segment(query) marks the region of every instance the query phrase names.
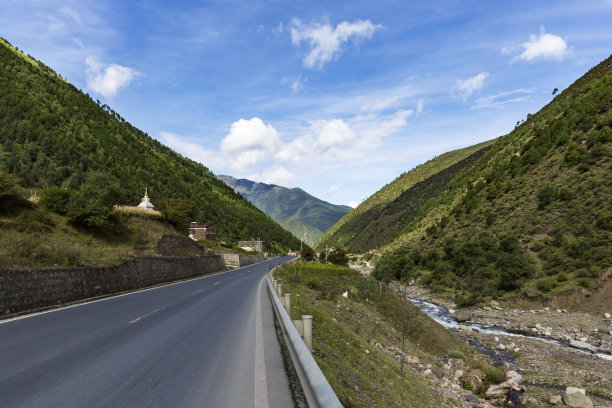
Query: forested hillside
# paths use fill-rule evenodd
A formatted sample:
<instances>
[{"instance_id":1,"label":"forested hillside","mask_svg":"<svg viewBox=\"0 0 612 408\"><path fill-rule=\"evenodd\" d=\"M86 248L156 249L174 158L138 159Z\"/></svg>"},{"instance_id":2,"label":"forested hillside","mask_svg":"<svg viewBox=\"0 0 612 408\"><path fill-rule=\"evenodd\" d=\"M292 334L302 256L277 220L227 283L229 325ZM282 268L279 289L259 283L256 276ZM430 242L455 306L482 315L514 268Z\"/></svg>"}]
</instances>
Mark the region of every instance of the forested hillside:
<instances>
[{"instance_id":1,"label":"forested hillside","mask_svg":"<svg viewBox=\"0 0 612 408\"><path fill-rule=\"evenodd\" d=\"M415 194L402 205L415 207L416 214L382 250L375 273L380 278L407 278L420 277L425 284L439 292L454 296L460 304L474 303L483 297L497 297L516 294L535 299L574 289L588 290L605 284L612 262L612 56L591 70L536 114L530 116L511 133L497 140L475 164L460 171L433 196L425 201Z\"/></svg>"},{"instance_id":2,"label":"forested hillside","mask_svg":"<svg viewBox=\"0 0 612 408\"><path fill-rule=\"evenodd\" d=\"M218 177L285 228L301 239L309 245L313 246L324 232L352 209L347 206L332 204L319 199L298 188L288 188L280 186L255 182L245 179L237 179L231 176L219 175Z\"/></svg>"},{"instance_id":3,"label":"forested hillside","mask_svg":"<svg viewBox=\"0 0 612 408\"><path fill-rule=\"evenodd\" d=\"M117 113L68 83L41 62L16 50L7 41L0 39L0 170L14 174L21 186L33 191L55 186L76 191L89 180L96 178L118 183L122 189L117 196L117 204L137 205L147 186L153 204L173 199L191 200L196 204L195 219L201 223L215 225L220 239L232 241L260 236L269 243L274 241L287 248L299 245L298 240L217 178L204 166L180 155L131 125Z\"/></svg>"},{"instance_id":4,"label":"forested hillside","mask_svg":"<svg viewBox=\"0 0 612 408\"><path fill-rule=\"evenodd\" d=\"M422 182L439 173L446 171L442 178L454 174L459 170L473 161L462 162L467 158L493 143L493 140L473 146L445 153L401 175L368 198L356 208L345 216L337 223L327 230L317 244L319 249L324 248L326 243L330 246L338 246L353 250L365 250L372 249L385 244L396 235L411 216L410 209L403 211L401 203L391 204L406 192L409 197L412 193L407 191L416 184ZM378 223L383 218L394 218L384 223ZM419 187L429 189L431 194L436 192L430 189L425 184ZM424 200L424 196L419 196L418 201ZM404 201L405 197L399 201Z\"/></svg>"}]
</instances>

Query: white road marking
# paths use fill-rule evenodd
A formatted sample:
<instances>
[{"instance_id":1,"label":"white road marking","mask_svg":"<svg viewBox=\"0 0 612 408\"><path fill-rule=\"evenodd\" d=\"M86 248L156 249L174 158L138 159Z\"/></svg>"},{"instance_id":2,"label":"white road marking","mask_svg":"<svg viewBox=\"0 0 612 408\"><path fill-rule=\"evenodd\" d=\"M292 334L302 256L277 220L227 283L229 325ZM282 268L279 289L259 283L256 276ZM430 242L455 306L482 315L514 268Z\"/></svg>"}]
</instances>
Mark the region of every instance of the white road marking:
<instances>
[{"instance_id":1,"label":"white road marking","mask_svg":"<svg viewBox=\"0 0 612 408\"><path fill-rule=\"evenodd\" d=\"M257 301L256 322L255 360L255 385L254 408L269 408L269 407L266 372L265 366L264 347L262 321L261 294L263 279L260 282L258 289Z\"/></svg>"},{"instance_id":2,"label":"white road marking","mask_svg":"<svg viewBox=\"0 0 612 408\"><path fill-rule=\"evenodd\" d=\"M151 312L139 317L134 319L129 322L131 324L137 322L142 319L147 317L155 313L164 309L165 309L165 307L161 307Z\"/></svg>"}]
</instances>

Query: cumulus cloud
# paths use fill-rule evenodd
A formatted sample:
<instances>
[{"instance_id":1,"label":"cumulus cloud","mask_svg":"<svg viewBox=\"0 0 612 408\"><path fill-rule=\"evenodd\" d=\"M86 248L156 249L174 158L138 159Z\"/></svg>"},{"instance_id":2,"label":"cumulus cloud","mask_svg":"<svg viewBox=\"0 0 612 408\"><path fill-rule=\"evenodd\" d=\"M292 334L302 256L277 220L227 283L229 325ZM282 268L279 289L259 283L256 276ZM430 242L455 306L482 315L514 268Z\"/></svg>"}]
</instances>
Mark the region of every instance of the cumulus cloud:
<instances>
[{"instance_id":1,"label":"cumulus cloud","mask_svg":"<svg viewBox=\"0 0 612 408\"><path fill-rule=\"evenodd\" d=\"M305 84L308 80L307 78L303 78L301 74L296 76L284 76L281 80L281 84L290 88L293 94L296 94L304 89Z\"/></svg>"},{"instance_id":2,"label":"cumulus cloud","mask_svg":"<svg viewBox=\"0 0 612 408\"><path fill-rule=\"evenodd\" d=\"M304 66L308 68L322 68L326 63L338 58L343 51L342 46L352 39L356 45L362 40L371 38L375 30L381 28L381 25L374 25L368 20L358 20L352 23L345 21L340 23L334 28L329 24L321 24L313 22L307 25L303 24L299 19L294 18L289 25L293 46L299 46L304 41L309 43L310 47L310 51L303 61Z\"/></svg>"},{"instance_id":3,"label":"cumulus cloud","mask_svg":"<svg viewBox=\"0 0 612 408\"><path fill-rule=\"evenodd\" d=\"M277 149L280 143L279 137L276 131L272 125L267 125L259 118L255 117L249 120L242 119L232 124L230 132L221 142L220 148L223 153L225 153L230 160L231 166L235 171L242 171L260 162L270 159Z\"/></svg>"},{"instance_id":4,"label":"cumulus cloud","mask_svg":"<svg viewBox=\"0 0 612 408\"><path fill-rule=\"evenodd\" d=\"M474 92L479 91L483 88L485 79L489 76L489 73L483 72L473 77L463 80L457 80L454 87L454 92L458 95L462 97L464 101Z\"/></svg>"},{"instance_id":5,"label":"cumulus cloud","mask_svg":"<svg viewBox=\"0 0 612 408\"><path fill-rule=\"evenodd\" d=\"M352 201L347 202L346 205L352 207L352 208L356 208L358 204L356 201L350 200Z\"/></svg>"},{"instance_id":6,"label":"cumulus cloud","mask_svg":"<svg viewBox=\"0 0 612 408\"><path fill-rule=\"evenodd\" d=\"M501 54L508 55L515 55L514 60L519 59L529 61L536 59L563 59L569 51L567 44L564 39L559 36L551 34L545 32L544 26L540 26L540 35L531 34L529 40L523 43L519 46L509 47L504 47Z\"/></svg>"},{"instance_id":7,"label":"cumulus cloud","mask_svg":"<svg viewBox=\"0 0 612 408\"><path fill-rule=\"evenodd\" d=\"M120 89L127 87L129 84L139 73L133 69L116 64L112 64L104 68L104 66L98 58L93 56L88 56L85 61L87 66L87 85L88 89L107 98L112 98L118 93Z\"/></svg>"},{"instance_id":8,"label":"cumulus cloud","mask_svg":"<svg viewBox=\"0 0 612 408\"><path fill-rule=\"evenodd\" d=\"M257 173L252 174L246 178L268 184L272 184L284 186L291 187L296 175L289 171L285 167L281 166L275 166L275 167L264 169Z\"/></svg>"}]
</instances>

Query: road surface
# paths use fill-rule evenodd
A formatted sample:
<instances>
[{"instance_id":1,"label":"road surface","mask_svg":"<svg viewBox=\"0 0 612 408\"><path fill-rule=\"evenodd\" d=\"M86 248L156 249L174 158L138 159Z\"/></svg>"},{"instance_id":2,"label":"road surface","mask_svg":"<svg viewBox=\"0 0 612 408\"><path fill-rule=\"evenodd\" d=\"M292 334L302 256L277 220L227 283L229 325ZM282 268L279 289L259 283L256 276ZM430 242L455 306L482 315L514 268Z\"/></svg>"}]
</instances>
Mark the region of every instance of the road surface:
<instances>
[{"instance_id":1,"label":"road surface","mask_svg":"<svg viewBox=\"0 0 612 408\"><path fill-rule=\"evenodd\" d=\"M231 271L37 314L0 321L0 407L196 407L261 408L288 407L293 406L274 328L271 305L263 284L268 267L287 259L275 259Z\"/></svg>"}]
</instances>

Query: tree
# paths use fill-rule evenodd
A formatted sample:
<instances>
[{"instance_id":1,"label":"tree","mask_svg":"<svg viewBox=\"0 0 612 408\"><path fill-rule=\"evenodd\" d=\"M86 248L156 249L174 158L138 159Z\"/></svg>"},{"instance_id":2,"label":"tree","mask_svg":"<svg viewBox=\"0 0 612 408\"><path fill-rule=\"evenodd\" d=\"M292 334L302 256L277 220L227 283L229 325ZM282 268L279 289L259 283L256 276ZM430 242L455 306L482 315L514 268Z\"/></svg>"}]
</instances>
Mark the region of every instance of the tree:
<instances>
[{"instance_id":1,"label":"tree","mask_svg":"<svg viewBox=\"0 0 612 408\"><path fill-rule=\"evenodd\" d=\"M169 199L165 200L161 200L158 206L161 210L164 217L180 231L187 232L189 228L190 222L194 221L197 211L197 205L193 200L179 199Z\"/></svg>"},{"instance_id":2,"label":"tree","mask_svg":"<svg viewBox=\"0 0 612 408\"><path fill-rule=\"evenodd\" d=\"M558 91L558 88L557 89L556 86L552 92L553 97Z\"/></svg>"},{"instance_id":3,"label":"tree","mask_svg":"<svg viewBox=\"0 0 612 408\"><path fill-rule=\"evenodd\" d=\"M305 246L302 250L301 254L301 258L307 261L311 261L315 258L315 254L313 249L308 246Z\"/></svg>"},{"instance_id":4,"label":"tree","mask_svg":"<svg viewBox=\"0 0 612 408\"><path fill-rule=\"evenodd\" d=\"M16 208L24 206L27 202L22 191L17 182L12 174L7 173L0 171L0 213L10 212Z\"/></svg>"},{"instance_id":5,"label":"tree","mask_svg":"<svg viewBox=\"0 0 612 408\"><path fill-rule=\"evenodd\" d=\"M328 262L333 263L331 264L346 266L348 263L348 258L346 254L342 249L338 248L337 249L330 253L327 258Z\"/></svg>"},{"instance_id":6,"label":"tree","mask_svg":"<svg viewBox=\"0 0 612 408\"><path fill-rule=\"evenodd\" d=\"M41 191L39 203L46 208L59 214L67 214L68 208L70 201L74 195L74 191L52 186Z\"/></svg>"},{"instance_id":7,"label":"tree","mask_svg":"<svg viewBox=\"0 0 612 408\"><path fill-rule=\"evenodd\" d=\"M106 173L94 172L90 172L87 177L79 192L69 201L67 215L71 223L93 230L98 230L110 227L113 223L112 217L114 205L119 204L125 194L118 179Z\"/></svg>"}]
</instances>

